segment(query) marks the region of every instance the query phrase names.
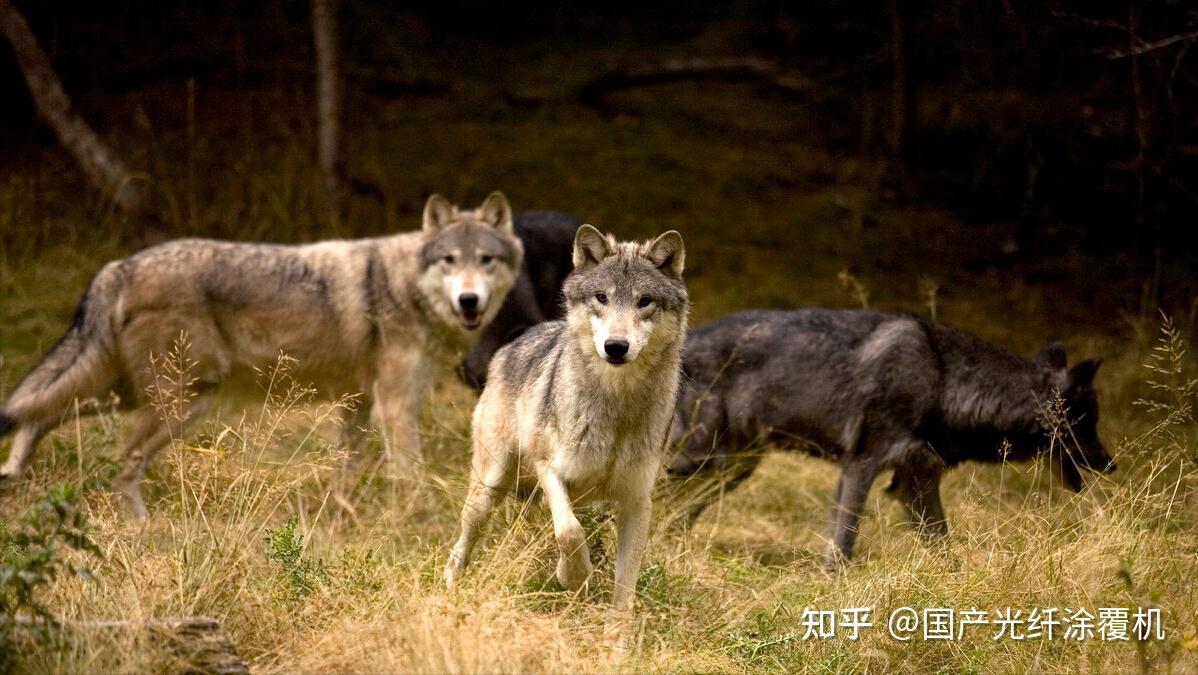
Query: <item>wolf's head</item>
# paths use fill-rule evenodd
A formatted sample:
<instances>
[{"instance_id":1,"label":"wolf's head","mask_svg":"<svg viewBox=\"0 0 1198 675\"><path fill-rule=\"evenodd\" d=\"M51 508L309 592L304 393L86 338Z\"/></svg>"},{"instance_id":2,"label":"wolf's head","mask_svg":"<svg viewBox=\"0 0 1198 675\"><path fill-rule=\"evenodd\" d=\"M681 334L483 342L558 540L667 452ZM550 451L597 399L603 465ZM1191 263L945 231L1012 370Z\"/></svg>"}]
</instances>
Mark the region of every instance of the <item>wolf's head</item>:
<instances>
[{"instance_id":1,"label":"wolf's head","mask_svg":"<svg viewBox=\"0 0 1198 675\"><path fill-rule=\"evenodd\" d=\"M523 245L514 232L512 210L505 196L499 192L493 192L475 210L461 210L436 193L427 200L423 216L423 234L426 240L421 253L421 290L436 314L449 325L457 325L469 333L475 332L493 319L516 280L523 257Z\"/></svg>"},{"instance_id":2,"label":"wolf's head","mask_svg":"<svg viewBox=\"0 0 1198 675\"><path fill-rule=\"evenodd\" d=\"M635 362L656 363L658 357L672 347L679 347L685 335L689 297L682 279L685 253L681 234L671 230L646 243L618 242L589 225L582 225L576 233L573 252L574 269L565 282L563 291L567 305L567 318L573 331L582 342L582 349L603 368L616 369Z\"/></svg>"},{"instance_id":3,"label":"wolf's head","mask_svg":"<svg viewBox=\"0 0 1198 675\"><path fill-rule=\"evenodd\" d=\"M1075 491L1083 488L1083 478L1078 468L1109 473L1115 470L1116 464L1099 438L1097 430L1099 407L1093 384L1096 373L1101 363L1100 359L1084 360L1069 368L1064 344L1055 343L1040 351L1033 359L1045 372L1052 387L1059 393L1064 404L1063 411L1065 419L1049 425L1059 427L1046 433L1056 433L1063 443L1065 451L1059 455L1061 475L1066 484Z\"/></svg>"}]
</instances>

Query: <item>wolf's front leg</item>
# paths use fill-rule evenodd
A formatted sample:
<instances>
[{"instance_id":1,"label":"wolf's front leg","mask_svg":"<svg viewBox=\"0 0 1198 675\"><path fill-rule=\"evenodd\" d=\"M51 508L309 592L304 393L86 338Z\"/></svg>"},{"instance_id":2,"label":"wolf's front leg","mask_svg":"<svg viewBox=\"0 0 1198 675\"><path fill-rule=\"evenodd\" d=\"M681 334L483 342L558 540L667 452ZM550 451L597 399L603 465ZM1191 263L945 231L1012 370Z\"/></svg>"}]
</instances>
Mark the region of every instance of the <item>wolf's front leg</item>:
<instances>
[{"instance_id":1,"label":"wolf's front leg","mask_svg":"<svg viewBox=\"0 0 1198 675\"><path fill-rule=\"evenodd\" d=\"M618 612L626 612L632 609L637 581L641 566L641 562L647 543L651 514L651 503L648 494L620 502L616 516L617 540L617 550L613 602L613 609Z\"/></svg>"},{"instance_id":2,"label":"wolf's front leg","mask_svg":"<svg viewBox=\"0 0 1198 675\"><path fill-rule=\"evenodd\" d=\"M826 565L832 568L838 567L850 558L857 538L860 514L878 469L875 463L869 459L852 459L843 465L837 491L837 502L834 515L833 547Z\"/></svg>"},{"instance_id":3,"label":"wolf's front leg","mask_svg":"<svg viewBox=\"0 0 1198 675\"><path fill-rule=\"evenodd\" d=\"M460 536L451 551L444 573L447 586L452 588L464 572L469 562L473 548L482 528L493 512L499 500L510 490L512 470L515 460L513 454L499 448L497 443L488 438L485 430L475 429L471 476L469 492L462 510Z\"/></svg>"},{"instance_id":4,"label":"wolf's front leg","mask_svg":"<svg viewBox=\"0 0 1198 675\"><path fill-rule=\"evenodd\" d=\"M383 438L384 453L390 472L397 476L410 475L414 466L422 465L424 461L418 425L419 410L427 388L424 370L419 362L421 356L417 353L405 353L382 359L372 393L374 404L371 415Z\"/></svg>"},{"instance_id":5,"label":"wolf's front leg","mask_svg":"<svg viewBox=\"0 0 1198 675\"><path fill-rule=\"evenodd\" d=\"M585 584L593 572L593 567L590 561L585 531L575 514L567 489L561 479L548 468L539 473L538 479L553 516L555 537L559 550L559 560L556 571L558 580L565 589L577 590Z\"/></svg>"}]
</instances>

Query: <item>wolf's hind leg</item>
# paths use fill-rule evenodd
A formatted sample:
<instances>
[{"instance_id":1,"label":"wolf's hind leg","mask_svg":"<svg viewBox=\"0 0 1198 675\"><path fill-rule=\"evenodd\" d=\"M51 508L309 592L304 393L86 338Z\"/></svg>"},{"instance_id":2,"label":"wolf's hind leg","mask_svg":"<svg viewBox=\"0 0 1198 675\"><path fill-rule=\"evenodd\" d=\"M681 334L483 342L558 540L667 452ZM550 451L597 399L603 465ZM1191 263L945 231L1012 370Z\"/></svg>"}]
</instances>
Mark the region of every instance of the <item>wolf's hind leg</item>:
<instances>
[{"instance_id":1,"label":"wolf's hind leg","mask_svg":"<svg viewBox=\"0 0 1198 675\"><path fill-rule=\"evenodd\" d=\"M164 420L159 412L148 406L143 406L136 414L138 419L125 447L124 467L114 482L114 487L122 496L129 511L135 518L144 519L148 514L141 491L140 485L147 466L161 447L173 438L178 438L188 425L207 411L211 404L214 392L209 388L198 394L174 420Z\"/></svg>"},{"instance_id":2,"label":"wolf's hind leg","mask_svg":"<svg viewBox=\"0 0 1198 675\"><path fill-rule=\"evenodd\" d=\"M911 497L907 506L908 512L920 535L926 543L937 543L945 540L948 535L948 527L940 496L940 472L917 470L911 476L912 484Z\"/></svg>"},{"instance_id":3,"label":"wolf's hind leg","mask_svg":"<svg viewBox=\"0 0 1198 675\"><path fill-rule=\"evenodd\" d=\"M30 422L20 426L14 436L9 456L0 471L0 480L16 478L21 475L30 455L45 432L46 425L36 422Z\"/></svg>"},{"instance_id":4,"label":"wolf's hind leg","mask_svg":"<svg viewBox=\"0 0 1198 675\"><path fill-rule=\"evenodd\" d=\"M574 512L571 500L566 487L559 477L551 471L547 469L540 472L538 479L553 516L555 537L559 551L559 560L556 571L557 577L562 586L568 590L575 591L581 588L587 581L593 572L585 531Z\"/></svg>"},{"instance_id":5,"label":"wolf's hind leg","mask_svg":"<svg viewBox=\"0 0 1198 675\"><path fill-rule=\"evenodd\" d=\"M891 484L885 491L903 505L910 522L924 541L929 544L942 541L948 537L948 527L940 497L939 486L943 469L921 459L915 459L897 466Z\"/></svg>"},{"instance_id":6,"label":"wolf's hind leg","mask_svg":"<svg viewBox=\"0 0 1198 675\"><path fill-rule=\"evenodd\" d=\"M365 458L368 436L368 430L371 426L370 416L373 403L368 400L358 400L353 409L347 408L343 409L341 413L339 436L342 444L348 453L343 469L347 473L351 472L360 466Z\"/></svg>"}]
</instances>

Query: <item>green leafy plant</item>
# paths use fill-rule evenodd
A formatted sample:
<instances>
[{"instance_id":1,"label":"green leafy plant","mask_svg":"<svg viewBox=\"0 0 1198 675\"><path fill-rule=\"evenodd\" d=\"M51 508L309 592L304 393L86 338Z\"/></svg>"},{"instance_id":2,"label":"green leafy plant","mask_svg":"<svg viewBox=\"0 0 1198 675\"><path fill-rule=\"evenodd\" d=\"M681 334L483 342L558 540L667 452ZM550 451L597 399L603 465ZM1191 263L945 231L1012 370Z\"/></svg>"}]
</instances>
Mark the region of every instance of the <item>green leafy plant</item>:
<instances>
[{"instance_id":1,"label":"green leafy plant","mask_svg":"<svg viewBox=\"0 0 1198 675\"><path fill-rule=\"evenodd\" d=\"M322 561L306 556L303 538L296 530L298 520L293 516L280 528L266 530L266 556L280 566L280 575L286 582L289 594L293 599L307 596L319 586L326 584L329 580L328 572Z\"/></svg>"},{"instance_id":2,"label":"green leafy plant","mask_svg":"<svg viewBox=\"0 0 1198 675\"><path fill-rule=\"evenodd\" d=\"M39 595L61 572L91 579L90 569L61 556L64 549L83 551L102 558L102 552L90 537L86 514L78 509L79 489L75 484L60 484L51 487L29 510L13 530L0 524L0 670L6 669L5 656L14 625L23 617L41 620L35 624L42 638L46 636L45 628L57 625L57 620L39 599Z\"/></svg>"}]
</instances>

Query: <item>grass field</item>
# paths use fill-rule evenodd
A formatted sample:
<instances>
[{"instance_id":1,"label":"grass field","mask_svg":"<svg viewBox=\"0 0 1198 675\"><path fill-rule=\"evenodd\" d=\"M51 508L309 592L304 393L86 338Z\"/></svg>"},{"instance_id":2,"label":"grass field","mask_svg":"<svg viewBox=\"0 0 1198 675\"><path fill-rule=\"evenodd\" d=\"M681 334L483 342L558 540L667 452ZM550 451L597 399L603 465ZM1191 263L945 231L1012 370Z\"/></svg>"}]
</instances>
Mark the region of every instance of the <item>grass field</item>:
<instances>
[{"instance_id":1,"label":"grass field","mask_svg":"<svg viewBox=\"0 0 1198 675\"><path fill-rule=\"evenodd\" d=\"M466 203L503 188L517 209L559 207L629 238L674 226L686 236L694 324L740 308L859 304L935 316L1023 354L1063 337L1074 357L1100 356L1101 432L1121 469L1076 495L1055 483L1046 464L962 467L950 473L942 489L953 537L944 550L922 547L878 487L868 502L856 561L838 574L820 569L837 469L817 459L777 453L685 534L656 527L639 584L635 648L627 661L615 660L601 638L612 575L608 563L587 598L567 595L552 581L552 527L543 504L509 499L495 518L463 586L447 593L439 579L464 493L472 393L448 378L422 413L429 472L412 482L338 473L334 402L313 401L283 370L266 376L267 400L230 400L159 455L147 480L148 523L127 521L104 487L116 470L124 419L110 413L70 420L43 443L24 479L0 492L6 570L28 553L12 536L31 527L19 518L54 484L75 484L99 556L57 547L56 556L90 567L90 577L65 573L39 588L36 601L59 619L131 619L203 615L220 618L255 672L401 671L1030 672L1198 672L1198 429L1193 416L1195 361L1182 353L1193 335L1195 306L1173 308L1170 338L1154 308L1136 304L1138 280L1111 277L1120 260L1085 259L1066 246L1031 272L984 264L1005 228L962 223L937 208L896 201L870 187L870 162L816 144L828 124L802 102L776 100L734 85L672 85L615 96L619 112L605 116L549 93L537 105L514 105L488 87L488 75L438 96L387 100L351 95L348 119L354 173L382 187L383 199L355 197L348 218L328 224L310 157L309 101L294 91L211 92L165 84L102 101L115 145L149 175L165 220L159 231L141 232L89 195L64 156L41 149L0 164L0 393L6 393L66 328L75 302L99 264L153 241L182 234L293 241L414 229L423 199L434 190ZM959 640L898 640L887 635L886 618L899 607L973 609L1160 608L1166 637L1148 641L992 639L994 626L976 627ZM5 638L6 666L19 671L170 671L179 664L148 632L80 631L55 641L18 627ZM804 639L804 609L875 608L860 638ZM561 64L542 54L508 90L554 92ZM678 507L660 503L658 523ZM612 549L611 531L596 534Z\"/></svg>"}]
</instances>

